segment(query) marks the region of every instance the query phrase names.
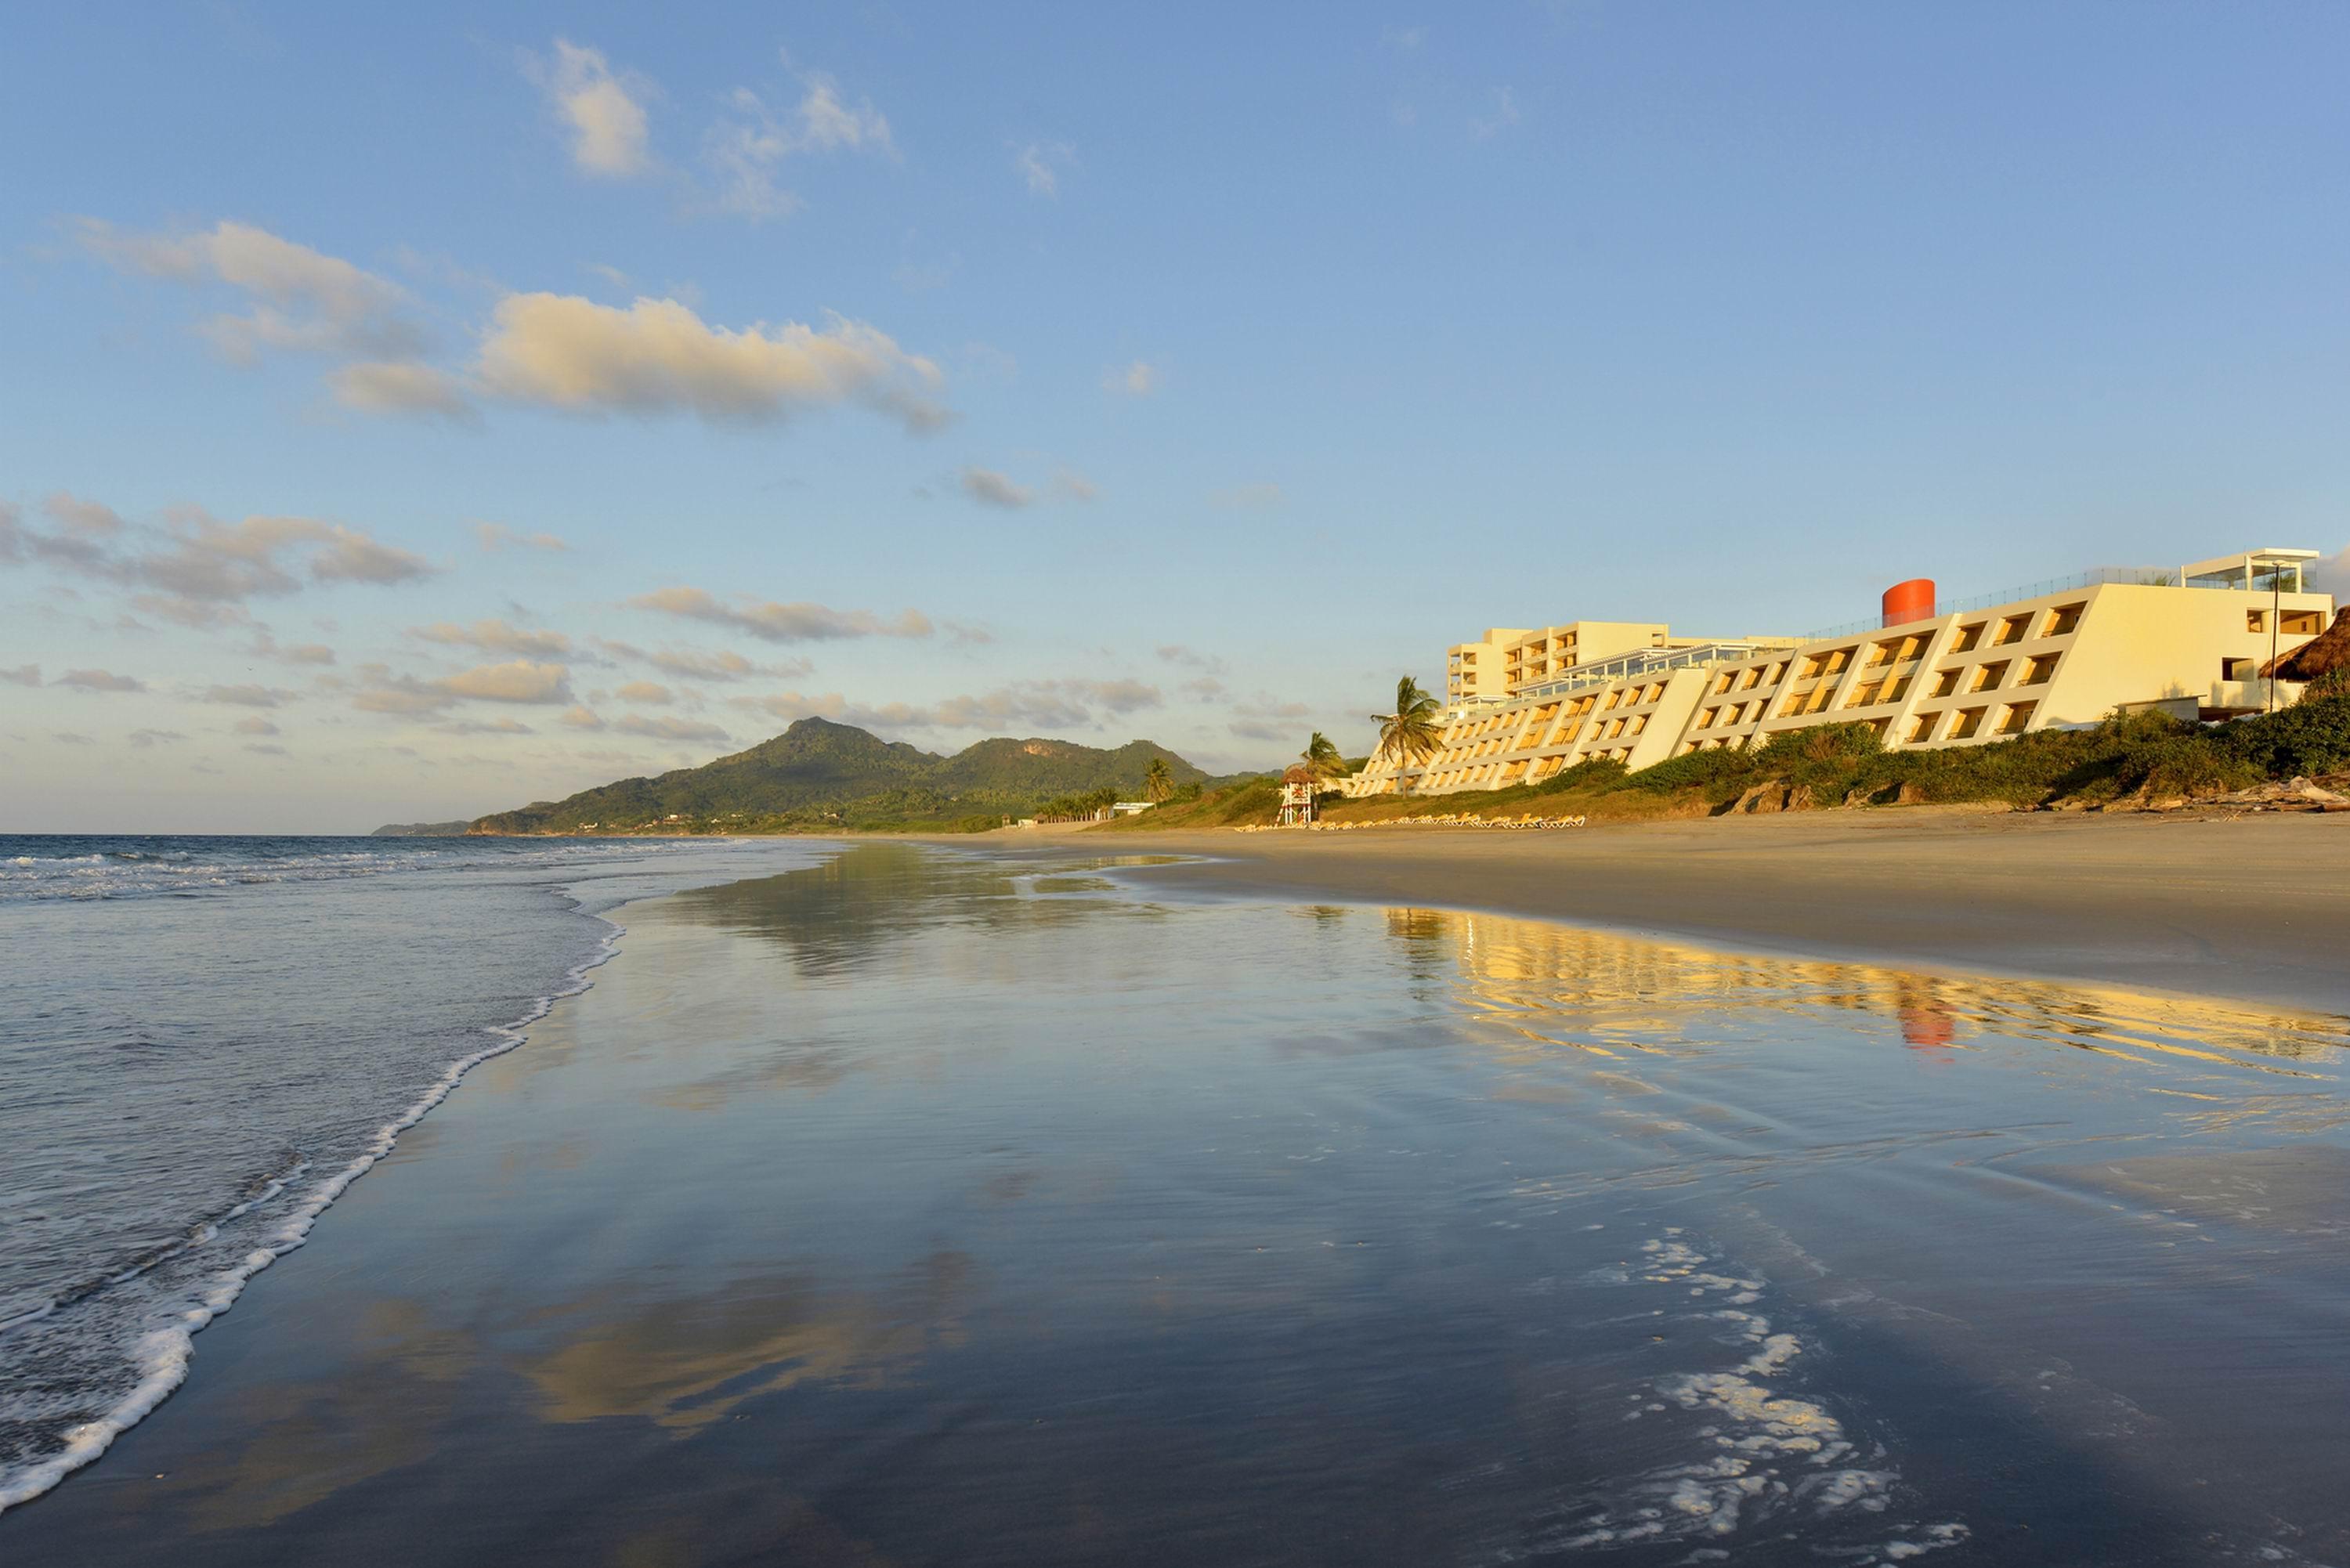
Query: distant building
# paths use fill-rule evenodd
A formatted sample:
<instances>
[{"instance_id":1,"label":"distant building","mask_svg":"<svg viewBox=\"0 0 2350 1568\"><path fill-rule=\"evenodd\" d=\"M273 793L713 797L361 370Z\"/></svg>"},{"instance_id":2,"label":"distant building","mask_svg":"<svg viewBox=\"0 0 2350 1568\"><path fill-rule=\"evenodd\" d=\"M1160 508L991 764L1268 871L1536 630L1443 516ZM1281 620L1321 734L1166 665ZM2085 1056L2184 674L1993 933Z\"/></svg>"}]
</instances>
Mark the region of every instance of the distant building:
<instances>
[{"instance_id":1,"label":"distant building","mask_svg":"<svg viewBox=\"0 0 2350 1568\"><path fill-rule=\"evenodd\" d=\"M1978 744L2044 728L2091 725L2115 711L2156 706L2208 720L2232 718L2298 700L2300 685L2259 678L2260 665L2325 629L2333 597L2303 591L2302 567L2317 551L2265 548L2198 563L2164 574L2100 570L1941 611L1922 578L1888 589L1877 621L1807 638L1675 639L1659 623L1586 622L1510 635L1499 646L1502 695L1451 696L1437 752L1409 767L1378 757L1343 785L1349 795L1498 789L1539 781L1587 759L1612 758L1635 770L1704 749L1752 749L1781 732L1841 722L1867 722L1891 750ZM1500 632L1449 650L1448 694L1453 693L1452 659L1473 649L1481 665Z\"/></svg>"},{"instance_id":2,"label":"distant building","mask_svg":"<svg viewBox=\"0 0 2350 1568\"><path fill-rule=\"evenodd\" d=\"M1141 802L1115 802L1110 808L1113 815L1122 816L1138 815L1153 809L1156 803L1145 801Z\"/></svg>"}]
</instances>

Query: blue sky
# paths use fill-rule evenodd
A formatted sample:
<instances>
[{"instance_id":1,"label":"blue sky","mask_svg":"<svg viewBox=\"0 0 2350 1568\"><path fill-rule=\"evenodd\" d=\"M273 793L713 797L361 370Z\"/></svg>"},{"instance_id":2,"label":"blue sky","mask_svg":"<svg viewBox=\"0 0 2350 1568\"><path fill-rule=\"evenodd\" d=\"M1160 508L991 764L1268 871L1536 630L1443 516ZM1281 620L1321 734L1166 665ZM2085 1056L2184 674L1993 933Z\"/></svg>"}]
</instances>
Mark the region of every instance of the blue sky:
<instances>
[{"instance_id":1,"label":"blue sky","mask_svg":"<svg viewBox=\"0 0 2350 1568\"><path fill-rule=\"evenodd\" d=\"M991 732L1162 741L1215 769L1276 763L1321 727L1355 750L1398 673L1440 680L1442 648L1489 625L1657 618L1688 632L1793 631L1866 615L1885 582L1926 574L1963 595L2106 563L2167 563L2247 545L2350 544L2348 13L2335 5L1693 6L1558 3L1455 7L696 7L660 19L637 7L44 7L12 23L0 155L0 830L337 830L478 813L723 753L819 712L948 752Z\"/></svg>"}]
</instances>

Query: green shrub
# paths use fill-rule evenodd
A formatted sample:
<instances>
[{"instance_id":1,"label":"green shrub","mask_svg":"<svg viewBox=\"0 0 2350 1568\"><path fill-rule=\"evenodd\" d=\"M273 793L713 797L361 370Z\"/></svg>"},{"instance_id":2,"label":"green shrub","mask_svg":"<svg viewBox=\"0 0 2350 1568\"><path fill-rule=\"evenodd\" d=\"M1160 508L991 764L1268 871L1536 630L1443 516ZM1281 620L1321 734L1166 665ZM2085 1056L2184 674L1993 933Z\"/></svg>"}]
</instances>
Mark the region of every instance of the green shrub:
<instances>
[{"instance_id":1,"label":"green shrub","mask_svg":"<svg viewBox=\"0 0 2350 1568\"><path fill-rule=\"evenodd\" d=\"M2217 732L2220 746L2272 778L2282 778L2331 772L2350 766L2350 696L2311 697L2276 712L2233 722Z\"/></svg>"},{"instance_id":2,"label":"green shrub","mask_svg":"<svg viewBox=\"0 0 2350 1568\"><path fill-rule=\"evenodd\" d=\"M2142 790L2156 797L2201 795L2243 788L2260 781L2261 769L2217 744L2206 734L2189 732L2133 743L2115 760L2114 779L2124 790Z\"/></svg>"}]
</instances>

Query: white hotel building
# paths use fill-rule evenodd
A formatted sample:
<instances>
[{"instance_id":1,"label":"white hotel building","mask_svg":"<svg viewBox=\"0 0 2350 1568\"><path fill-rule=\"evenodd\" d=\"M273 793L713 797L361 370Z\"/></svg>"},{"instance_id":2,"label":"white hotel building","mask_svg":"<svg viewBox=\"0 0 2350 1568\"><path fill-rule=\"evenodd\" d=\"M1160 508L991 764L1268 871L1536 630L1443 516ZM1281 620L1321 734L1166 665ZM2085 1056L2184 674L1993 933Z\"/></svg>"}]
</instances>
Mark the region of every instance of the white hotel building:
<instances>
[{"instance_id":1,"label":"white hotel building","mask_svg":"<svg viewBox=\"0 0 2350 1568\"><path fill-rule=\"evenodd\" d=\"M1981 744L2041 729L2092 725L2116 711L2158 707L2185 718L2229 719L2296 701L2300 686L2259 678L2259 666L2324 630L2334 607L2331 596L2304 592L2301 568L2317 551L2272 547L2194 563L2171 573L2102 570L1945 610L1935 606L1933 584L1920 579L1887 589L1877 622L1806 637L1673 638L1662 623L1576 622L1534 630L1497 629L1448 650L1445 718L1438 750L1410 766L1378 759L1344 785L1350 795L1489 790L1537 782L1586 759L1612 758L1635 770L1697 750L1752 748L1781 732L1840 722L1867 722L1891 750Z\"/></svg>"}]
</instances>

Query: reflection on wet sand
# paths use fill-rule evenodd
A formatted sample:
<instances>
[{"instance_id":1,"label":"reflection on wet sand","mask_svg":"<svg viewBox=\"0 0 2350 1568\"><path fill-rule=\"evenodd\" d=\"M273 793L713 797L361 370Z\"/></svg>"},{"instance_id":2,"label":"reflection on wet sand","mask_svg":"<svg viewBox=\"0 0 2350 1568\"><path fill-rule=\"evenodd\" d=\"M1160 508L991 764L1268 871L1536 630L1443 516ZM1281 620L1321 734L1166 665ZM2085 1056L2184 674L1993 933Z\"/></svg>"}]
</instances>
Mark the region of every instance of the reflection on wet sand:
<instances>
[{"instance_id":1,"label":"reflection on wet sand","mask_svg":"<svg viewBox=\"0 0 2350 1568\"><path fill-rule=\"evenodd\" d=\"M724 1418L747 1401L810 1381L847 1388L870 1387L928 1354L961 1343L960 1314L972 1285L973 1261L962 1253L941 1251L909 1270L901 1288L881 1296L831 1291L806 1275L726 1280L700 1293L661 1294L631 1301L596 1299L549 1308L539 1320L558 1326L563 1338L554 1350L522 1362L520 1368L544 1396L543 1418L561 1423L633 1416L683 1433Z\"/></svg>"},{"instance_id":2,"label":"reflection on wet sand","mask_svg":"<svg viewBox=\"0 0 2350 1568\"><path fill-rule=\"evenodd\" d=\"M2336 1055L2350 1038L2350 1020L2262 1012L2224 1004L2034 981L1933 976L1856 963L1720 952L1678 943L1492 915L1399 909L1385 912L1388 931L1422 967L1432 971L1439 945L1460 980L1460 1004L1486 1022L1516 1031L1531 1041L1613 1055L1705 1048L1705 1043L1679 1038L1691 1011L1716 1007L1796 1015L1854 1012L1891 1019L1908 1045L1923 1050L1963 1049L1968 1040L1987 1032L2146 1060L2152 1054L2288 1072L2277 1063Z\"/></svg>"}]
</instances>

